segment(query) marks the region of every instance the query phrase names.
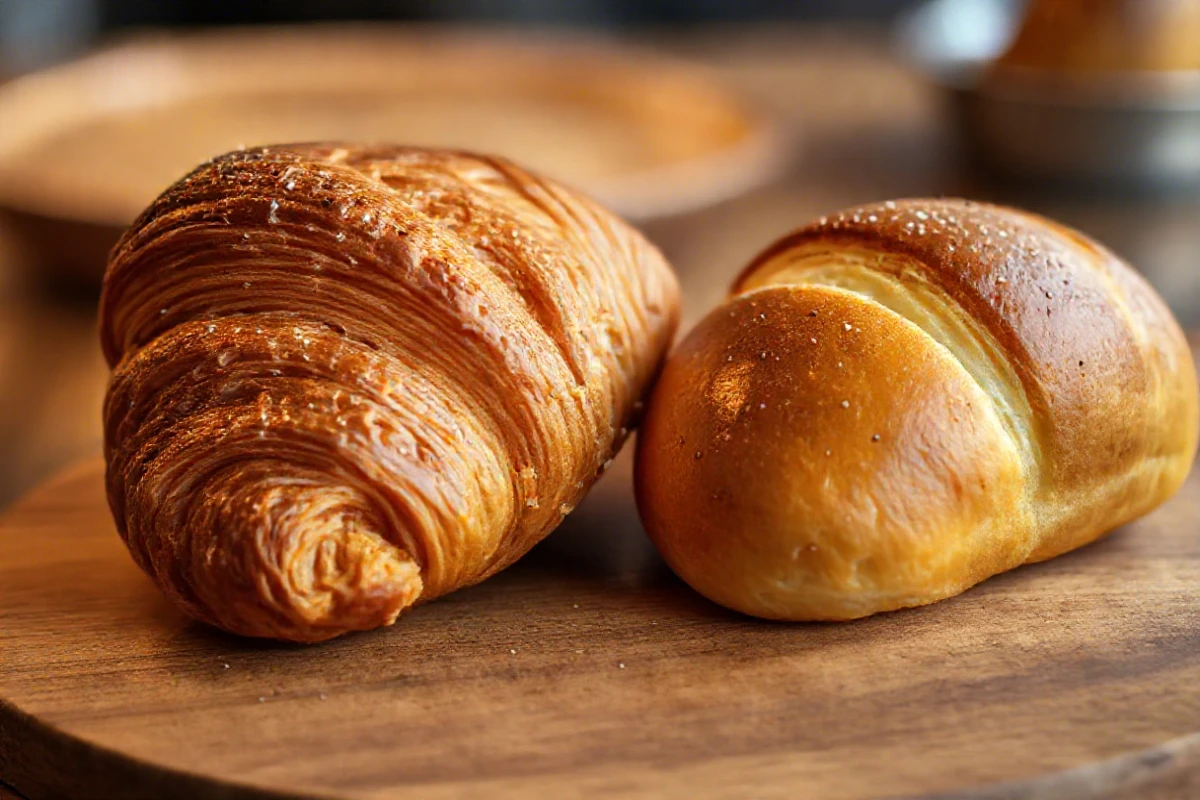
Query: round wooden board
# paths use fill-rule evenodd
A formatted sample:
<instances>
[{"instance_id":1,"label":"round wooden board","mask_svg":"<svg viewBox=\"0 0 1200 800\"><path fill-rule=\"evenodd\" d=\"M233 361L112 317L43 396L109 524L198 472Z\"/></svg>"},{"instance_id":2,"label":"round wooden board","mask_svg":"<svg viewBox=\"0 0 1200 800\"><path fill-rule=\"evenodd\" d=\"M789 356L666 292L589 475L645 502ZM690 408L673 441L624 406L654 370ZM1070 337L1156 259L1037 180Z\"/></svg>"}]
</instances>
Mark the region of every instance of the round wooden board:
<instances>
[{"instance_id":1,"label":"round wooden board","mask_svg":"<svg viewBox=\"0 0 1200 800\"><path fill-rule=\"evenodd\" d=\"M349 636L321 646L295 647L235 639L189 621L166 602L132 564L107 517L99 462L80 465L33 493L0 524L0 778L31 796L148 796L527 797L531 796L873 798L949 793L962 799L1200 797L1200 479L1193 477L1179 496L1151 516L1080 552L998 577L952 601L848 624L796 625L764 623L730 613L703 600L670 575L645 543L628 499L628 454L567 524L517 566L486 583L420 608L387 630Z\"/></svg>"}]
</instances>

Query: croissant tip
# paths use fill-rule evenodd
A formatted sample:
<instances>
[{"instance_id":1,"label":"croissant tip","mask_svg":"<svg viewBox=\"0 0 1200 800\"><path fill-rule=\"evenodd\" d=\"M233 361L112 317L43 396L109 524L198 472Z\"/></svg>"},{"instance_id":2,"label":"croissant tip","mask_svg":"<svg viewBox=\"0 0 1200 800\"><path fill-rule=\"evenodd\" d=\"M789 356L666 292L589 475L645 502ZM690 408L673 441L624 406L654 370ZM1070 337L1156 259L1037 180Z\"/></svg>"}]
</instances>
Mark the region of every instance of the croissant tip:
<instances>
[{"instance_id":1,"label":"croissant tip","mask_svg":"<svg viewBox=\"0 0 1200 800\"><path fill-rule=\"evenodd\" d=\"M402 613L416 603L424 588L418 565L405 552L379 541L382 546L363 552L332 581L315 581L303 587L294 587L289 606L288 627L282 631L282 638L294 641L311 642L325 641L347 633L392 625Z\"/></svg>"},{"instance_id":2,"label":"croissant tip","mask_svg":"<svg viewBox=\"0 0 1200 800\"><path fill-rule=\"evenodd\" d=\"M310 522L293 529L292 535L283 537L286 545L248 547L236 558L218 563L205 563L193 572L194 600L183 606L198 618L236 635L299 643L323 642L353 631L367 630L391 625L422 596L425 588L419 565L408 553L370 529L327 527ZM241 542L254 542L254 537L244 537Z\"/></svg>"}]
</instances>

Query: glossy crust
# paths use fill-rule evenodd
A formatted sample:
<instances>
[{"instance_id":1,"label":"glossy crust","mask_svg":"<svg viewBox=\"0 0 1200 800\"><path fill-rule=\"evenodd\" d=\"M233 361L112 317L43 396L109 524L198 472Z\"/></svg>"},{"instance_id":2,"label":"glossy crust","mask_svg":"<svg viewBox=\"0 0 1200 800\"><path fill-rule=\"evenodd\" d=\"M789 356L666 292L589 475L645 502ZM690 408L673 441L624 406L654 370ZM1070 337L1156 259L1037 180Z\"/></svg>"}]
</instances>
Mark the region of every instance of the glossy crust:
<instances>
[{"instance_id":1,"label":"glossy crust","mask_svg":"<svg viewBox=\"0 0 1200 800\"><path fill-rule=\"evenodd\" d=\"M484 579L519 558L569 513L620 446L674 331L678 306L676 282L661 255L635 231L585 198L497 158L414 148L296 145L235 152L207 163L166 191L133 226L111 255L101 305L101 337L113 374L105 407L108 496L119 529L137 563L190 615L237 634L313 642L391 623L403 609Z\"/></svg>"},{"instance_id":2,"label":"glossy crust","mask_svg":"<svg viewBox=\"0 0 1200 800\"><path fill-rule=\"evenodd\" d=\"M647 530L670 565L695 588L718 603L755 615L784 619L846 619L947 598L1000 571L1069 551L1154 508L1182 485L1196 451L1198 420L1196 375L1185 339L1163 302L1136 273L1107 250L1074 231L1021 211L957 200L909 200L850 210L800 229L764 251L737 280L732 298L697 325L669 360L653 395L640 436L637 467L638 502Z\"/></svg>"}]
</instances>

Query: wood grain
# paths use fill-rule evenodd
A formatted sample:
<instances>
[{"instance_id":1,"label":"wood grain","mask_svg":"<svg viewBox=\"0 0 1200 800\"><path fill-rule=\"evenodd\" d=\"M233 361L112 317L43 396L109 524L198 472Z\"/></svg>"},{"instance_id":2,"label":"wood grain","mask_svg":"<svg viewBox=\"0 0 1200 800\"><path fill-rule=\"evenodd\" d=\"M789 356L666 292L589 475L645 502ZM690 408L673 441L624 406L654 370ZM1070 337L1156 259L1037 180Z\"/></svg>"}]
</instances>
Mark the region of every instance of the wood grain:
<instances>
[{"instance_id":1,"label":"wood grain","mask_svg":"<svg viewBox=\"0 0 1200 800\"><path fill-rule=\"evenodd\" d=\"M784 625L753 621L708 604L671 576L648 548L628 505L627 459L622 459L569 523L513 569L484 584L420 608L389 629L307 648L262 644L227 637L181 617L134 567L107 518L98 461L78 466L34 493L0 522L0 776L31 796L250 796L435 797L477 796L768 797L873 798L947 793L956 798L1193 797L1200 771L1200 603L1200 477L1160 510L1096 545L1057 560L1001 576L950 602L841 625Z\"/></svg>"}]
</instances>

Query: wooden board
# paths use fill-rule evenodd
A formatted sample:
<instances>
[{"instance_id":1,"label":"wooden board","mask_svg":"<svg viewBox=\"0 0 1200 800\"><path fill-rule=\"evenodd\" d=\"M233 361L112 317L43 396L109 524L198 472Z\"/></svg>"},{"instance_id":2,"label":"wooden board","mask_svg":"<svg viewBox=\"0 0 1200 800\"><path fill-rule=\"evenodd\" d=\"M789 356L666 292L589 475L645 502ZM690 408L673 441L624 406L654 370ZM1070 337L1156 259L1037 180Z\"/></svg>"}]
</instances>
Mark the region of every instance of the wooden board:
<instances>
[{"instance_id":1,"label":"wooden board","mask_svg":"<svg viewBox=\"0 0 1200 800\"><path fill-rule=\"evenodd\" d=\"M848 624L798 625L763 623L727 612L694 595L661 565L639 531L628 500L628 453L568 523L517 566L490 581L418 609L391 628L305 648L238 640L186 620L132 565L107 516L98 461L78 466L34 493L0 524L0 778L30 796L254 797L283 795L389 798L509 797L876 798L952 792L961 799L1200 797L1200 479L1194 476L1178 497L1149 517L1078 553L1006 574L943 604Z\"/></svg>"},{"instance_id":2,"label":"wooden board","mask_svg":"<svg viewBox=\"0 0 1200 800\"><path fill-rule=\"evenodd\" d=\"M79 277L98 282L107 252L120 232L160 192L203 160L238 147L286 142L342 139L465 148L504 155L588 192L623 215L642 221L711 204L763 183L777 172L784 150L776 127L702 68L665 56L581 34L519 32L432 26L327 24L218 30L181 36L143 35L75 62L11 81L0 94L0 208L14 218L32 253L52 267L74 266Z\"/></svg>"}]
</instances>

